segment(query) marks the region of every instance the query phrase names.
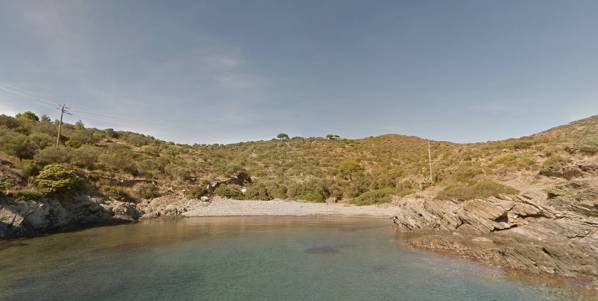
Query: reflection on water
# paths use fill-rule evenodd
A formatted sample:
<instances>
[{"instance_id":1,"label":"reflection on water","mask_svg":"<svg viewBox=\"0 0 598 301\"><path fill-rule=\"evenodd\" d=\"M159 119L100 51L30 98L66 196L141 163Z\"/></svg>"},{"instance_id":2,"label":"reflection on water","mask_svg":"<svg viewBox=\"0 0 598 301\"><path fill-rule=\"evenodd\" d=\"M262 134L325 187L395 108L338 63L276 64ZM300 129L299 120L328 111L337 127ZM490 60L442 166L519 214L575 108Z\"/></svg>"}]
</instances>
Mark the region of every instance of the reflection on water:
<instances>
[{"instance_id":1,"label":"reflection on water","mask_svg":"<svg viewBox=\"0 0 598 301\"><path fill-rule=\"evenodd\" d=\"M0 243L0 300L365 300L569 300L573 297L563 290L512 280L499 270L449 257L404 249L387 221L349 218L263 217L229 217L158 220L132 225L105 227L32 239Z\"/></svg>"}]
</instances>

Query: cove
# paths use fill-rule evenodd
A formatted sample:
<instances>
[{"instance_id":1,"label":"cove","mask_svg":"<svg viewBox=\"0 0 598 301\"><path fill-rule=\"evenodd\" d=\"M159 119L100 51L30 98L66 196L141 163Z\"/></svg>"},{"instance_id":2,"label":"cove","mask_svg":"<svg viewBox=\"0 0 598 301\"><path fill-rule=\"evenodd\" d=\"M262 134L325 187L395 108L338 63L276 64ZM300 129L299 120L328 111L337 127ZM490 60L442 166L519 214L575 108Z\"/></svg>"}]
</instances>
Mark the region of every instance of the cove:
<instances>
[{"instance_id":1,"label":"cove","mask_svg":"<svg viewBox=\"0 0 598 301\"><path fill-rule=\"evenodd\" d=\"M0 243L0 300L286 300L572 300L570 290L514 280L498 269L452 257L411 250L404 247L388 221L383 219L326 217L213 217L155 220L130 225L111 226Z\"/></svg>"}]
</instances>

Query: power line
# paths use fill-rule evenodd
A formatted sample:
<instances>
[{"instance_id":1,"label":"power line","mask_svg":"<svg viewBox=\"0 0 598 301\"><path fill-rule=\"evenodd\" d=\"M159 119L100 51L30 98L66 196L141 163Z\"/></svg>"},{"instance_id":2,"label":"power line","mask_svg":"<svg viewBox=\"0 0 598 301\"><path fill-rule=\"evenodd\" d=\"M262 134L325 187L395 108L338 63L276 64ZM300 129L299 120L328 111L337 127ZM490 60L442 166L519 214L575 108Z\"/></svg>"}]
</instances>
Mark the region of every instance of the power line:
<instances>
[{"instance_id":1,"label":"power line","mask_svg":"<svg viewBox=\"0 0 598 301\"><path fill-rule=\"evenodd\" d=\"M15 95L14 94L10 94L5 91L1 89L0 90L0 95L1 99L5 102L9 102L17 104L22 105L24 101L30 101L36 105L41 106L46 108L50 108L54 109L56 107L57 103L50 104L48 103L38 101L34 99L23 99L23 97L19 96L18 98L13 96Z\"/></svg>"},{"instance_id":2,"label":"power line","mask_svg":"<svg viewBox=\"0 0 598 301\"><path fill-rule=\"evenodd\" d=\"M148 121L148 119L135 119L128 116L118 116L83 110L73 110L63 104L57 104L59 105L58 109L60 114L58 133L56 141L57 145L59 145L60 141L62 125L63 125L64 114L73 116L72 111L78 114L91 115L91 117L86 116L82 119L89 119L98 121L103 123L114 124L118 124L124 127L130 127L132 121L137 121L146 125L161 127L163 123ZM22 98L47 107L56 108L57 103L43 97L38 96L31 92L4 83L0 83L0 94L5 93L3 94L17 95L21 99L16 99L12 97L2 99L15 102L22 104Z\"/></svg>"},{"instance_id":3,"label":"power line","mask_svg":"<svg viewBox=\"0 0 598 301\"><path fill-rule=\"evenodd\" d=\"M86 116L80 116L85 118L83 119L89 119L98 121L102 122L113 123L118 123L122 125L128 125L132 121L136 121L155 126L161 124L154 122L149 121L146 119L137 119L122 115L120 116L78 109L75 110L69 109L69 116L73 113L94 116L90 118L91 117ZM38 96L33 93L23 90L25 89L18 88L13 85L4 84L0 84L0 91L7 93L24 97L39 104L49 107L56 108L57 103L43 97Z\"/></svg>"},{"instance_id":4,"label":"power line","mask_svg":"<svg viewBox=\"0 0 598 301\"><path fill-rule=\"evenodd\" d=\"M59 146L60 142L61 130L62 129L63 117L64 114L72 115L68 110L69 108L64 104L62 104L59 108L60 113L60 117L59 121L57 138L56 142L56 146Z\"/></svg>"},{"instance_id":5,"label":"power line","mask_svg":"<svg viewBox=\"0 0 598 301\"><path fill-rule=\"evenodd\" d=\"M13 94L29 98L41 104L50 105L54 107L57 103L51 101L41 97L33 95L27 92L25 92L19 89L9 85L3 84L4 85L0 85L0 90Z\"/></svg>"}]
</instances>

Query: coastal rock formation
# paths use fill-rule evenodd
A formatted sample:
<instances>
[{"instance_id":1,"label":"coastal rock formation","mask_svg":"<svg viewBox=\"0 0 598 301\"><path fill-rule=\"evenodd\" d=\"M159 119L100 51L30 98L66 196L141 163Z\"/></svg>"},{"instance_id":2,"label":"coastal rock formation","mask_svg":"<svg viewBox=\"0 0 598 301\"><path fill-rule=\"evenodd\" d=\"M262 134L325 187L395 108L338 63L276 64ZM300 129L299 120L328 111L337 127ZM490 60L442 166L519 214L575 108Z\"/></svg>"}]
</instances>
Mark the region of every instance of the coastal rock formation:
<instances>
[{"instance_id":1,"label":"coastal rock formation","mask_svg":"<svg viewBox=\"0 0 598 301\"><path fill-rule=\"evenodd\" d=\"M0 201L0 239L39 235L39 234L63 230L74 229L95 225L104 225L131 222L137 220L141 215L134 204L115 201L108 201L87 196L80 196L66 200L62 200L47 198L36 200L17 200L4 197Z\"/></svg>"},{"instance_id":2,"label":"coastal rock formation","mask_svg":"<svg viewBox=\"0 0 598 301\"><path fill-rule=\"evenodd\" d=\"M590 280L598 288L598 189L596 181L587 180L566 184L561 195L549 197L532 193L515 196L503 196L472 200L463 202L419 199L406 199L399 204L403 209L393 220L398 231L402 233L417 233L421 235L409 235L407 242L413 247L450 253L510 269L519 270L535 273L544 273ZM567 190L572 184L576 189Z\"/></svg>"},{"instance_id":3,"label":"coastal rock formation","mask_svg":"<svg viewBox=\"0 0 598 301\"><path fill-rule=\"evenodd\" d=\"M34 200L0 197L0 239L7 239L37 235L64 230L83 228L93 226L135 222L142 218L152 218L170 216L179 216L186 212L205 206L210 203L205 201L185 198L179 195L169 195L147 200L143 200L137 203L112 200L104 198L83 195L63 200L48 198L43 198Z\"/></svg>"},{"instance_id":4,"label":"coastal rock formation","mask_svg":"<svg viewBox=\"0 0 598 301\"><path fill-rule=\"evenodd\" d=\"M143 218L151 218L167 216L178 216L199 207L206 206L210 202L199 200L186 198L179 196L163 196L158 198L143 201L138 204L137 207L141 212Z\"/></svg>"}]
</instances>

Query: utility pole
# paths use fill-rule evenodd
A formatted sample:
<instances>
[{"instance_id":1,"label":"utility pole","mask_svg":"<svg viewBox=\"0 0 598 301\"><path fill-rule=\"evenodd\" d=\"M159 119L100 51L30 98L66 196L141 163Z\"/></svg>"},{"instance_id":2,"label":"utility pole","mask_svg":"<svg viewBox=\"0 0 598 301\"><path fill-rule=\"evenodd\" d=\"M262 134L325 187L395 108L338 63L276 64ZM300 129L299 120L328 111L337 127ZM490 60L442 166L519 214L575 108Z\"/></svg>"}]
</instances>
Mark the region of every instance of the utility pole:
<instances>
[{"instance_id":1,"label":"utility pole","mask_svg":"<svg viewBox=\"0 0 598 301\"><path fill-rule=\"evenodd\" d=\"M431 149L430 140L427 141L428 153L429 165L430 183L432 184L434 183L433 172L432 166L432 162Z\"/></svg>"},{"instance_id":2,"label":"utility pole","mask_svg":"<svg viewBox=\"0 0 598 301\"><path fill-rule=\"evenodd\" d=\"M60 143L61 131L63 121L63 117L65 113L71 115L70 111L69 113L68 110L69 108L64 104L62 104L58 109L60 112L60 116L58 128L58 132L56 142L56 146L59 146Z\"/></svg>"}]
</instances>

